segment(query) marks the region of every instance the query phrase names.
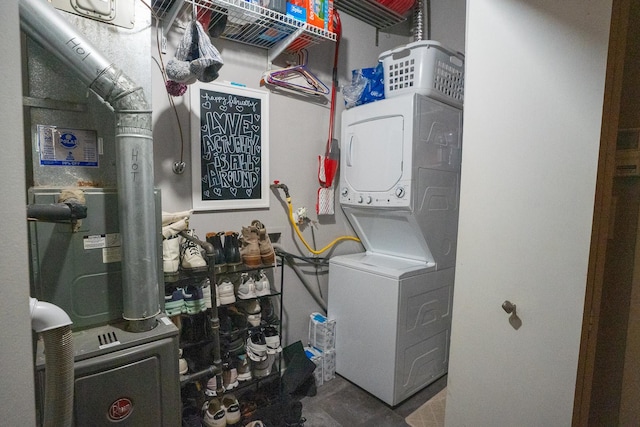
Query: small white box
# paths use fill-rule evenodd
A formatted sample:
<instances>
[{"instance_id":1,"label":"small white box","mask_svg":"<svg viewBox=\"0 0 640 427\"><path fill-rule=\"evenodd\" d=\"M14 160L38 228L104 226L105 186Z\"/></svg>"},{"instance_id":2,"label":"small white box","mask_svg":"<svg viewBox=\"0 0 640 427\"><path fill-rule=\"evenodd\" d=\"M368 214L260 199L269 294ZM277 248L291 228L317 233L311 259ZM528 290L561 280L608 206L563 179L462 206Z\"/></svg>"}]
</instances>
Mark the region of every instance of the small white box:
<instances>
[{"instance_id":1,"label":"small white box","mask_svg":"<svg viewBox=\"0 0 640 427\"><path fill-rule=\"evenodd\" d=\"M316 367L314 371L314 376L316 381L316 385L319 386L323 385L324 380L323 369L323 359L322 352L312 347L305 347L304 350L306 355L311 361L315 363Z\"/></svg>"},{"instance_id":2,"label":"small white box","mask_svg":"<svg viewBox=\"0 0 640 427\"><path fill-rule=\"evenodd\" d=\"M324 382L329 381L335 378L336 366L336 355L335 350L331 349L333 350L328 350L322 353L323 369L323 378Z\"/></svg>"},{"instance_id":3,"label":"small white box","mask_svg":"<svg viewBox=\"0 0 640 427\"><path fill-rule=\"evenodd\" d=\"M335 348L335 331L336 323L334 319L329 319L325 316L316 312L310 315L309 330L309 345L323 351L329 350Z\"/></svg>"}]
</instances>

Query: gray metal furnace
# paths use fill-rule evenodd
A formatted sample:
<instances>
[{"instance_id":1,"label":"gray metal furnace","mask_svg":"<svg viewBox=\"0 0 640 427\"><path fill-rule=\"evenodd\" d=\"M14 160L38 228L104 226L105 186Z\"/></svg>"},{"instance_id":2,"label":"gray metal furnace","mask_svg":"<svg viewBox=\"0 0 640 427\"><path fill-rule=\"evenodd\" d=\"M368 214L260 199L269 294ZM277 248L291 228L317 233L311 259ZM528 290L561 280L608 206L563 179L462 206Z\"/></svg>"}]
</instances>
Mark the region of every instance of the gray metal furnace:
<instances>
[{"instance_id":1,"label":"gray metal furnace","mask_svg":"<svg viewBox=\"0 0 640 427\"><path fill-rule=\"evenodd\" d=\"M75 353L74 426L144 426L179 427L181 414L179 376L176 362L178 351L178 330L166 316L157 316L157 326L150 331L133 333L125 331L126 323L116 323L84 330L73 334ZM36 367L36 389L39 414L43 414L45 374L44 370L45 358L42 340L37 344Z\"/></svg>"}]
</instances>

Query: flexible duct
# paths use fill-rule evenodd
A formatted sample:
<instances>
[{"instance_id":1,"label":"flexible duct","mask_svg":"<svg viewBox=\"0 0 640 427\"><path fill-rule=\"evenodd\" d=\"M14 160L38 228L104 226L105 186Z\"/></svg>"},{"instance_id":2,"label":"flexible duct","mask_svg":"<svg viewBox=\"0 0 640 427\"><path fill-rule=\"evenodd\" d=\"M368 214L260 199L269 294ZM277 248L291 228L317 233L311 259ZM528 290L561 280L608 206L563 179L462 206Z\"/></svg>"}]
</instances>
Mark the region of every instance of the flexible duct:
<instances>
[{"instance_id":1,"label":"flexible duct","mask_svg":"<svg viewBox=\"0 0 640 427\"><path fill-rule=\"evenodd\" d=\"M45 365L45 405L43 427L68 427L72 426L74 377L74 353L70 318L62 309L50 303L38 301L34 298L30 298L30 312L34 331L42 334L46 354Z\"/></svg>"},{"instance_id":2,"label":"flexible duct","mask_svg":"<svg viewBox=\"0 0 640 427\"><path fill-rule=\"evenodd\" d=\"M26 34L77 72L79 79L108 104L116 113L116 164L120 227L122 240L123 300L124 309L123 316L129 323L129 330L136 332L149 330L156 326L155 316L160 313L155 214L155 204L153 192L153 158L151 110L142 89L105 58L83 37L77 33L55 9L44 0L20 0L19 5L21 27Z\"/></svg>"}]
</instances>

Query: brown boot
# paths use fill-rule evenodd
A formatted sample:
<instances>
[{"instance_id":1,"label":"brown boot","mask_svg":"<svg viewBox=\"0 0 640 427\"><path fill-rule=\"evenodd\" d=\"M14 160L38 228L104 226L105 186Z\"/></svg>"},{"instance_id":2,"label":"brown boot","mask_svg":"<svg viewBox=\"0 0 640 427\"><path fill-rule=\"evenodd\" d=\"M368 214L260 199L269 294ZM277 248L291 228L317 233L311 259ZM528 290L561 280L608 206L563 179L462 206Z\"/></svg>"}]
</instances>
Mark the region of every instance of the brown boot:
<instances>
[{"instance_id":1,"label":"brown boot","mask_svg":"<svg viewBox=\"0 0 640 427\"><path fill-rule=\"evenodd\" d=\"M275 253L271 242L265 227L260 221L254 220L251 225L257 230L258 236L258 240L259 248L262 264L267 265L272 265L275 261Z\"/></svg>"},{"instance_id":2,"label":"brown boot","mask_svg":"<svg viewBox=\"0 0 640 427\"><path fill-rule=\"evenodd\" d=\"M261 259L260 248L258 242L258 232L256 228L252 226L247 227L242 227L242 231L240 239L241 244L240 253L244 264L251 268L260 266L262 261Z\"/></svg>"}]
</instances>

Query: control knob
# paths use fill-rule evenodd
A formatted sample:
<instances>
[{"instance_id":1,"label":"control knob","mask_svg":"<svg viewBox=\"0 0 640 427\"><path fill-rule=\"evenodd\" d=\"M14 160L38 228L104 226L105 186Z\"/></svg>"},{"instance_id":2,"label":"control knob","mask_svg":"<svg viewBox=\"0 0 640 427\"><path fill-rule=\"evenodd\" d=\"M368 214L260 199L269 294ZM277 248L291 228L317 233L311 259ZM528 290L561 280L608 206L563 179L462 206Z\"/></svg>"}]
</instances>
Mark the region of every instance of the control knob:
<instances>
[{"instance_id":1,"label":"control knob","mask_svg":"<svg viewBox=\"0 0 640 427\"><path fill-rule=\"evenodd\" d=\"M372 198L371 196L367 196L366 198L366 202L367 204L371 204L372 202Z\"/></svg>"},{"instance_id":2,"label":"control knob","mask_svg":"<svg viewBox=\"0 0 640 427\"><path fill-rule=\"evenodd\" d=\"M348 189L347 187L343 187L341 190L341 194L344 198L345 197L348 195Z\"/></svg>"},{"instance_id":3,"label":"control knob","mask_svg":"<svg viewBox=\"0 0 640 427\"><path fill-rule=\"evenodd\" d=\"M400 198L404 197L405 193L405 191L404 187L397 187L395 191L395 195L399 198Z\"/></svg>"}]
</instances>

